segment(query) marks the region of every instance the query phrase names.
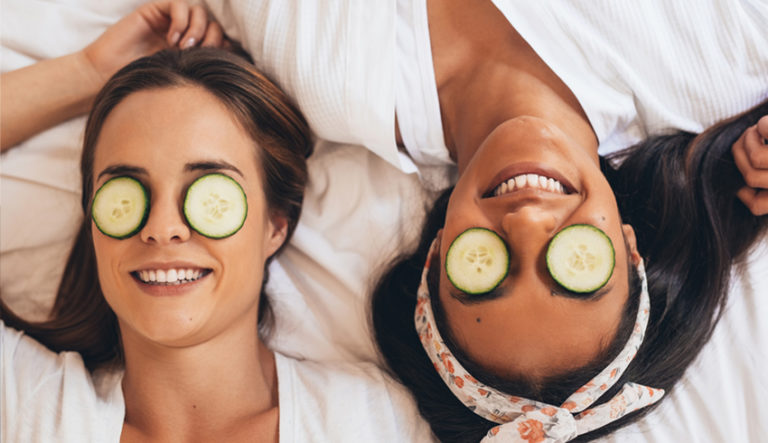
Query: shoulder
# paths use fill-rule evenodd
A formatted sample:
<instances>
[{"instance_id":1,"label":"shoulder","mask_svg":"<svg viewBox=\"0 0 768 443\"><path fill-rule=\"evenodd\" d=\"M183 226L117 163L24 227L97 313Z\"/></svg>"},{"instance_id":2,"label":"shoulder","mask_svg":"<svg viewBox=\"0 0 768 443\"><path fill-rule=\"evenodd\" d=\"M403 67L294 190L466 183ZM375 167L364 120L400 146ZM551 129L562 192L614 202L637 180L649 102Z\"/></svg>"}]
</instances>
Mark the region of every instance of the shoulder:
<instances>
[{"instance_id":1,"label":"shoulder","mask_svg":"<svg viewBox=\"0 0 768 443\"><path fill-rule=\"evenodd\" d=\"M407 390L376 366L368 363L352 364L321 363L294 360L276 353L280 410L281 441L403 441L434 441L428 425L419 415L415 402ZM324 414L317 414L320 409Z\"/></svg>"},{"instance_id":2,"label":"shoulder","mask_svg":"<svg viewBox=\"0 0 768 443\"><path fill-rule=\"evenodd\" d=\"M107 431L117 432L118 439L122 420L122 392L120 388L121 371L104 371L94 376L87 370L80 355L75 352L54 353L22 332L9 328L0 319L0 441L53 441L64 437L73 441L104 441Z\"/></svg>"}]
</instances>

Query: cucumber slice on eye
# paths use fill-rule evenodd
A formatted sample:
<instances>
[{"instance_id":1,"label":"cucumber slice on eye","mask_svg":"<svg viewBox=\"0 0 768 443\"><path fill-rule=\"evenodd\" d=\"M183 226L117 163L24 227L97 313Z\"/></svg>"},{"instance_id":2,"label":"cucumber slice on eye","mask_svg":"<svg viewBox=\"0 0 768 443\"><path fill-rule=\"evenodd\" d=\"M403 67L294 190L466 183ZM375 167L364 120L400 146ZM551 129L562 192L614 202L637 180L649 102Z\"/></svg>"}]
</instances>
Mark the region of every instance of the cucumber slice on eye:
<instances>
[{"instance_id":1,"label":"cucumber slice on eye","mask_svg":"<svg viewBox=\"0 0 768 443\"><path fill-rule=\"evenodd\" d=\"M474 295L489 292L497 287L504 279L508 273L510 256L506 244L498 234L488 229L482 228L470 228L456 237L449 247L446 257L445 266L447 277L456 288L467 294Z\"/></svg>"},{"instance_id":2,"label":"cucumber slice on eye","mask_svg":"<svg viewBox=\"0 0 768 443\"><path fill-rule=\"evenodd\" d=\"M601 230L595 226L584 224L576 224L564 228L553 237L547 249L546 260L548 270L554 280L564 288L574 293L587 293L596 291L605 285L612 275L615 264L615 253L613 245L609 237Z\"/></svg>"},{"instance_id":3,"label":"cucumber slice on eye","mask_svg":"<svg viewBox=\"0 0 768 443\"><path fill-rule=\"evenodd\" d=\"M118 239L125 239L139 232L146 222L149 210L149 197L145 187L136 179L126 176L121 176L110 179L97 190L92 202L91 215L96 227L105 235Z\"/></svg>"},{"instance_id":4,"label":"cucumber slice on eye","mask_svg":"<svg viewBox=\"0 0 768 443\"><path fill-rule=\"evenodd\" d=\"M188 188L184 202L183 210L186 219L192 229L204 236L216 239L224 238L235 234L244 224L247 214L247 202L245 193L237 181L226 175L218 173L213 173L201 177L194 181Z\"/></svg>"}]
</instances>

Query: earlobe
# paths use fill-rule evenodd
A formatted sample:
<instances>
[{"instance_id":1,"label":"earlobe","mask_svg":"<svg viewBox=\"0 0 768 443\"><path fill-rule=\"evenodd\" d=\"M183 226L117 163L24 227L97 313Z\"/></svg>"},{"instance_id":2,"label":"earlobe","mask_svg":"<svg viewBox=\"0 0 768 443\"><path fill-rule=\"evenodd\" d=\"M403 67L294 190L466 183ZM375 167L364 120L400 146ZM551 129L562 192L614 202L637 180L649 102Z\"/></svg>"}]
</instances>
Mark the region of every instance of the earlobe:
<instances>
[{"instance_id":1,"label":"earlobe","mask_svg":"<svg viewBox=\"0 0 768 443\"><path fill-rule=\"evenodd\" d=\"M640 263L641 257L638 251L635 233L633 227L628 224L623 224L622 229L623 235L633 264L636 265Z\"/></svg>"}]
</instances>

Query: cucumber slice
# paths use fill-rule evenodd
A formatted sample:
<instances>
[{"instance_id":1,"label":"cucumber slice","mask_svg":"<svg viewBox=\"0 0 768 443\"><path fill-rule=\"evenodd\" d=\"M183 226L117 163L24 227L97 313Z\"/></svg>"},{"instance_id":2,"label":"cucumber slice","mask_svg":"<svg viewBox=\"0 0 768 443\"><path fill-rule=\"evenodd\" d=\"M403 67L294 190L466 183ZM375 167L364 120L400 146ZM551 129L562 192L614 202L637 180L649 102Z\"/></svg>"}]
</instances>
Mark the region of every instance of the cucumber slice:
<instances>
[{"instance_id":1,"label":"cucumber slice","mask_svg":"<svg viewBox=\"0 0 768 443\"><path fill-rule=\"evenodd\" d=\"M145 187L137 180L128 176L120 176L111 179L104 183L97 191L94 197L91 210L91 216L97 228L105 235L118 239L127 238L139 232L146 222L149 210L149 197Z\"/></svg>"},{"instance_id":2,"label":"cucumber slice","mask_svg":"<svg viewBox=\"0 0 768 443\"><path fill-rule=\"evenodd\" d=\"M184 202L183 210L186 219L192 229L204 236L216 239L224 238L235 234L244 224L247 213L247 202L245 193L237 181L226 175L218 173L203 175L193 182L188 188Z\"/></svg>"},{"instance_id":3,"label":"cucumber slice","mask_svg":"<svg viewBox=\"0 0 768 443\"><path fill-rule=\"evenodd\" d=\"M470 228L456 237L450 246L446 255L445 267L448 278L455 287L467 294L473 295L486 293L497 287L508 274L510 257L506 244L498 234L486 228Z\"/></svg>"},{"instance_id":4,"label":"cucumber slice","mask_svg":"<svg viewBox=\"0 0 768 443\"><path fill-rule=\"evenodd\" d=\"M587 293L596 291L605 285L612 275L615 264L615 252L610 238L601 230L595 226L584 224L576 224L564 228L553 237L547 249L546 260L548 270L554 280L567 290L577 293Z\"/></svg>"}]
</instances>

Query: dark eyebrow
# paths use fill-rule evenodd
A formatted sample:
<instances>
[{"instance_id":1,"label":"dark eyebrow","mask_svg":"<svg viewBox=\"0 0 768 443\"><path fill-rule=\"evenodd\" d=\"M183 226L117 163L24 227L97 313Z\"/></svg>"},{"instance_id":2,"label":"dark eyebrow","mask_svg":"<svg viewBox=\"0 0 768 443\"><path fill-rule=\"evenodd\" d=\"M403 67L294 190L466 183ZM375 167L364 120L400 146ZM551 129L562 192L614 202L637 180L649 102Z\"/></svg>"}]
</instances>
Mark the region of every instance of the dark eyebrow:
<instances>
[{"instance_id":1,"label":"dark eyebrow","mask_svg":"<svg viewBox=\"0 0 768 443\"><path fill-rule=\"evenodd\" d=\"M488 292L479 294L468 294L459 290L451 285L451 289L449 289L449 295L464 305L472 305L499 298L503 295L502 285L500 285Z\"/></svg>"},{"instance_id":2,"label":"dark eyebrow","mask_svg":"<svg viewBox=\"0 0 768 443\"><path fill-rule=\"evenodd\" d=\"M101 171L98 175L97 180L101 178L104 175L110 175L114 176L123 175L147 175L148 173L146 169L139 167L119 164L110 166Z\"/></svg>"},{"instance_id":3,"label":"dark eyebrow","mask_svg":"<svg viewBox=\"0 0 768 443\"><path fill-rule=\"evenodd\" d=\"M196 171L206 171L225 170L229 170L235 172L239 175L244 178L243 174L238 168L231 164L227 162L219 160L220 161L207 161L188 163L185 166L185 171L191 172Z\"/></svg>"},{"instance_id":4,"label":"dark eyebrow","mask_svg":"<svg viewBox=\"0 0 768 443\"><path fill-rule=\"evenodd\" d=\"M575 293L564 288L558 285L551 288L551 295L555 296L559 296L593 302L599 301L604 295L613 290L614 284L607 284L593 293Z\"/></svg>"}]
</instances>

